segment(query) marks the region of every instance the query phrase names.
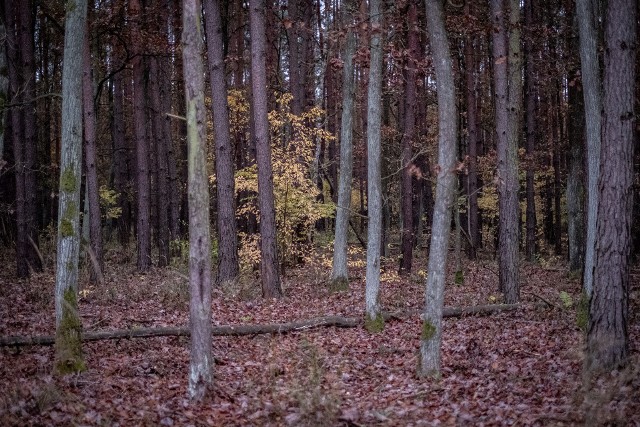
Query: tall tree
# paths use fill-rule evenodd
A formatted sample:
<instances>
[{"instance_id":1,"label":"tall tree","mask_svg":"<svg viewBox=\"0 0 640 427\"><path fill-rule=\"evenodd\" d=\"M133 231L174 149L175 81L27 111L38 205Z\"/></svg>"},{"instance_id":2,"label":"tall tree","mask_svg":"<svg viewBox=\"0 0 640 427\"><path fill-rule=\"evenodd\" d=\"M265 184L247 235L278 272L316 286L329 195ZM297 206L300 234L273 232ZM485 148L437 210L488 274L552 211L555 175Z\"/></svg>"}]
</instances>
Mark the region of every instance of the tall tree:
<instances>
[{"instance_id":1,"label":"tall tree","mask_svg":"<svg viewBox=\"0 0 640 427\"><path fill-rule=\"evenodd\" d=\"M55 292L56 323L55 354L55 370L62 374L80 371L85 369L81 345L81 333L82 325L78 311L77 299L78 283L78 265L81 228L79 222L80 195L81 191L82 137L82 89L84 35L86 28L87 0L72 0L66 3L66 12L64 46L64 60L62 80L62 138L61 149L58 216L56 285Z\"/></svg>"},{"instance_id":2,"label":"tall tree","mask_svg":"<svg viewBox=\"0 0 640 427\"><path fill-rule=\"evenodd\" d=\"M102 245L101 220L98 183L97 162L96 127L97 127L94 103L93 71L89 38L89 31L85 31L83 55L83 75L82 84L83 100L85 161L86 181L86 190L88 197L89 242L86 247L89 251L92 262L92 273L90 277L93 282L101 282L103 266Z\"/></svg>"},{"instance_id":3,"label":"tall tree","mask_svg":"<svg viewBox=\"0 0 640 427\"><path fill-rule=\"evenodd\" d=\"M599 202L598 179L600 169L601 141L601 130L602 90L598 50L598 36L596 15L594 9L594 0L576 0L576 14L578 23L579 35L581 70L585 110L587 151L587 226L583 288L587 296L591 296L593 285L593 273L595 256L596 228Z\"/></svg>"},{"instance_id":4,"label":"tall tree","mask_svg":"<svg viewBox=\"0 0 640 427\"><path fill-rule=\"evenodd\" d=\"M142 16L140 0L130 0L129 5L129 11L131 18L131 40L133 77L134 132L136 144L137 188L137 211L136 215L137 221L136 231L137 235L137 265L139 271L143 272L151 268L151 225L150 221L151 211L150 203L151 193L149 158L149 145L146 128L147 121L145 111L146 102L144 76L145 72L142 53L142 38L140 30Z\"/></svg>"},{"instance_id":5,"label":"tall tree","mask_svg":"<svg viewBox=\"0 0 640 427\"><path fill-rule=\"evenodd\" d=\"M526 154L526 235L525 242L526 259L531 262L534 260L536 248L536 217L535 194L535 143L537 135L536 122L536 114L537 80L535 71L534 44L534 15L533 0L525 0L525 20L527 32L524 43L525 47L526 62L525 67L526 89L525 87L526 109L525 113L526 129L526 140L525 144Z\"/></svg>"},{"instance_id":6,"label":"tall tree","mask_svg":"<svg viewBox=\"0 0 640 427\"><path fill-rule=\"evenodd\" d=\"M0 169L4 168L4 149L6 137L5 133L7 113L4 105L9 98L9 81L7 61L7 46L5 42L0 42ZM7 34L4 13L0 13L0 40L6 40ZM4 12L5 7L4 3L0 5L0 6Z\"/></svg>"},{"instance_id":7,"label":"tall tree","mask_svg":"<svg viewBox=\"0 0 640 427\"><path fill-rule=\"evenodd\" d=\"M343 57L342 111L340 142L340 159L337 209L336 213L332 281L332 286L337 289L348 287L348 272L347 255L352 185L353 165L353 124L355 89L354 68L354 57L356 49L356 35L353 25L353 11L356 6L353 1L345 1L342 6L342 17L343 25L346 31L346 42Z\"/></svg>"},{"instance_id":8,"label":"tall tree","mask_svg":"<svg viewBox=\"0 0 640 427\"><path fill-rule=\"evenodd\" d=\"M201 18L201 5L199 0L183 0L183 31L182 36L185 95L187 111L188 177L189 217L189 243L190 315L191 347L188 392L191 400L202 400L211 386L213 365L211 329L211 242L209 226L209 206L208 177L206 169L206 119L204 95L205 90L203 57L204 51Z\"/></svg>"},{"instance_id":9,"label":"tall tree","mask_svg":"<svg viewBox=\"0 0 640 427\"><path fill-rule=\"evenodd\" d=\"M415 139L416 117L415 113L416 107L416 76L419 45L419 38L417 16L417 6L416 1L410 1L408 8L408 54L404 71L405 82L404 113L401 159L401 203L402 215L401 254L399 270L399 274L409 274L412 268L413 250L415 239L413 221L413 174L412 145Z\"/></svg>"},{"instance_id":10,"label":"tall tree","mask_svg":"<svg viewBox=\"0 0 640 427\"><path fill-rule=\"evenodd\" d=\"M506 303L516 303L519 298L519 278L518 251L519 247L518 192L519 188L518 175L518 141L520 136L522 101L522 89L519 20L520 22L520 8L518 0L510 0L509 32L505 24L505 10L503 0L491 0L490 11L493 30L493 61L495 100L495 124L497 136L497 152L498 160L497 173L499 204L499 275L500 289L504 294Z\"/></svg>"},{"instance_id":11,"label":"tall tree","mask_svg":"<svg viewBox=\"0 0 640 427\"><path fill-rule=\"evenodd\" d=\"M256 150L256 159L258 171L258 201L260 216L261 277L262 285L262 293L264 297L282 297L282 292L278 268L278 261L276 241L275 207L273 187L273 178L267 104L267 82L265 58L266 33L265 24L265 0L250 0L251 69L252 95L254 134Z\"/></svg>"},{"instance_id":12,"label":"tall tree","mask_svg":"<svg viewBox=\"0 0 640 427\"><path fill-rule=\"evenodd\" d=\"M603 118L600 175L598 183L599 198L592 297L590 301L587 337L587 355L586 366L587 372L607 371L627 364L629 355L628 328L629 273L632 213L633 207L633 161L635 121L634 109L636 77L635 63L637 44L636 23L637 2L633 0L609 0L607 5L605 35Z\"/></svg>"},{"instance_id":13,"label":"tall tree","mask_svg":"<svg viewBox=\"0 0 640 427\"><path fill-rule=\"evenodd\" d=\"M381 156L381 137L382 73L383 52L382 41L382 5L380 0L370 0L369 5L369 21L371 29L370 52L370 63L367 102L368 106L367 113L367 156L368 163L367 167L368 189L367 197L368 225L366 282L365 296L367 325L370 330L381 330L382 319L379 302L381 237L382 231Z\"/></svg>"},{"instance_id":14,"label":"tall tree","mask_svg":"<svg viewBox=\"0 0 640 427\"><path fill-rule=\"evenodd\" d=\"M205 10L209 75L210 75L216 154L217 221L219 244L219 260L217 278L218 284L234 280L238 276L237 229L235 214L235 187L233 165L233 152L230 135L227 93L224 62L222 25L219 0L205 0L204 6Z\"/></svg>"},{"instance_id":15,"label":"tall tree","mask_svg":"<svg viewBox=\"0 0 640 427\"><path fill-rule=\"evenodd\" d=\"M455 86L453 74L453 66L444 23L443 8L440 0L427 0L426 5L427 27L436 75L439 125L437 178L431 241L426 288L426 299L420 347L420 361L418 369L420 376L439 376L441 367L441 350L442 316L447 259L448 254L452 206L454 202L454 192L456 180L456 164L457 116Z\"/></svg>"}]
</instances>

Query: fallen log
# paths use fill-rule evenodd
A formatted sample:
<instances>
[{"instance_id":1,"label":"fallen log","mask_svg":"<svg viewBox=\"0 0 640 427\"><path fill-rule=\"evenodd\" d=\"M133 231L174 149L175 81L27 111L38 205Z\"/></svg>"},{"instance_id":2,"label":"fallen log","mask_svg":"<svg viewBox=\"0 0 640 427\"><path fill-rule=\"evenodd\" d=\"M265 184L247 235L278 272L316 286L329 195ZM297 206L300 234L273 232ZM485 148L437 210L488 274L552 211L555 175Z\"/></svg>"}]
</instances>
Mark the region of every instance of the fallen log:
<instances>
[{"instance_id":1,"label":"fallen log","mask_svg":"<svg viewBox=\"0 0 640 427\"><path fill-rule=\"evenodd\" d=\"M245 325L224 325L212 327L212 336L238 336L268 334L278 334L322 327L333 327L352 328L363 324L363 317L324 316L310 319L284 323ZM173 336L190 336L190 331L187 326L181 327L158 327L125 329L105 331L86 332L82 333L82 340L86 342L103 340L160 337ZM444 308L443 317L447 318L494 313L515 310L521 306L518 304L497 304L458 308ZM26 337L16 336L0 337L0 347L47 346L55 345L55 336L44 336ZM386 320L396 319L405 319L422 314L419 310L396 312L386 312L382 314Z\"/></svg>"}]
</instances>

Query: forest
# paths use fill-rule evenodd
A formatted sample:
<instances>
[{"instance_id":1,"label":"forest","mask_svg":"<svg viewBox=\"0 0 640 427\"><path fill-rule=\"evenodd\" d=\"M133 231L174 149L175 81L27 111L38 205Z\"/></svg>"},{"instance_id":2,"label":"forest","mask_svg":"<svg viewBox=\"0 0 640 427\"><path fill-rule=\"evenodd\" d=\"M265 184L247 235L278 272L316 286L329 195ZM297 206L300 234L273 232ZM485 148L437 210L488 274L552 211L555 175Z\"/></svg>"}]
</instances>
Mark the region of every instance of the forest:
<instances>
[{"instance_id":1,"label":"forest","mask_svg":"<svg viewBox=\"0 0 640 427\"><path fill-rule=\"evenodd\" d=\"M388 425L640 425L640 65L638 0L0 0L0 384L0 425L204 425L343 426Z\"/></svg>"}]
</instances>

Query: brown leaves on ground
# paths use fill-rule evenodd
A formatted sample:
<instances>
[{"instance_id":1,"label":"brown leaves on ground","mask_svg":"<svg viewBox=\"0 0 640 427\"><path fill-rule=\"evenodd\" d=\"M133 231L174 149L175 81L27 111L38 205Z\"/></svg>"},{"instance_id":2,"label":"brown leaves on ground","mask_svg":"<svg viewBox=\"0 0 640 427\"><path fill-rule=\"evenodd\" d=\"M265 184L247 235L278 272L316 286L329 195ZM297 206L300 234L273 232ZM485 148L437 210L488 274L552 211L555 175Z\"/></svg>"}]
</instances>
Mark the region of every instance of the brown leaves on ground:
<instances>
[{"instance_id":1,"label":"brown leaves on ground","mask_svg":"<svg viewBox=\"0 0 640 427\"><path fill-rule=\"evenodd\" d=\"M595 380L588 391L581 378L583 334L575 325L575 309L579 296L579 283L562 270L524 264L521 272L524 309L490 316L444 320L443 371L441 380L426 380L415 377L420 331L420 318L388 321L382 334L369 334L362 328L322 328L281 335L262 335L247 337L214 337L215 387L208 400L195 406L187 401L188 338L173 337L85 343L84 348L88 372L62 378L52 376L53 348L3 349L0 358L0 425L274 425L348 425L522 425L627 424L640 423L639 337L637 272L632 285L630 329L633 367ZM182 274L166 269L140 275L131 271L115 271L101 288L85 286L81 289L80 309L85 330L187 325L187 282ZM241 289L214 290L213 324L247 324L292 321L324 315L358 316L363 313L364 281L362 267L353 268L349 292L331 293L326 288L328 269L309 264L284 279L285 297L280 300L253 299L246 289L259 283L236 283ZM54 330L53 277L43 274L22 283L4 272L0 278L0 335L52 334ZM465 284L453 285L453 277L446 289L445 306L471 306L499 301L495 263L485 261L465 264ZM399 279L391 262L382 274L381 303L386 310L419 308L423 305L425 272L417 269L409 279ZM548 308L539 307L542 300L550 304Z\"/></svg>"}]
</instances>

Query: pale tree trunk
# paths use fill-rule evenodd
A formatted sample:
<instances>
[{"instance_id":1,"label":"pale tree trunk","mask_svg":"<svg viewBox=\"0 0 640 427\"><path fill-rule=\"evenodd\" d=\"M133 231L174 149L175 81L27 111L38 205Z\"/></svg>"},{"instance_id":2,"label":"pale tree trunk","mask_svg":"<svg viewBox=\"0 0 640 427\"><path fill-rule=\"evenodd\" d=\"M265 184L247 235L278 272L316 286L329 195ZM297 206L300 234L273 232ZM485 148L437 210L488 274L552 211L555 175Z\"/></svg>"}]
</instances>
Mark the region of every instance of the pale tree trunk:
<instances>
[{"instance_id":1,"label":"pale tree trunk","mask_svg":"<svg viewBox=\"0 0 640 427\"><path fill-rule=\"evenodd\" d=\"M139 271L143 272L148 270L151 266L151 230L150 217L151 213L150 202L151 194L149 168L149 144L147 139L145 106L146 102L144 83L144 67L142 53L142 42L140 30L140 22L142 14L139 0L130 0L129 5L129 10L131 17L131 47L134 55L132 60L134 97L133 97L136 150L137 180L137 225L136 229L137 235L137 266Z\"/></svg>"},{"instance_id":2,"label":"pale tree trunk","mask_svg":"<svg viewBox=\"0 0 640 427\"><path fill-rule=\"evenodd\" d=\"M408 41L409 55L404 73L406 82L405 90L404 125L402 141L401 164L402 168L401 179L402 236L401 247L401 254L399 270L399 274L410 274L412 269L413 251L415 239L413 220L413 169L415 165L412 159L412 146L415 136L416 121L415 117L416 103L416 73L419 37L417 25L417 6L416 1L411 1L409 5L408 26Z\"/></svg>"},{"instance_id":3,"label":"pale tree trunk","mask_svg":"<svg viewBox=\"0 0 640 427\"><path fill-rule=\"evenodd\" d=\"M84 37L86 26L87 2L84 0L68 1L65 24L64 51L64 60L62 82L62 132L59 192L56 279L55 297L56 319L55 369L58 373L63 374L81 371L85 369L81 345L81 331L82 327L77 304L79 251L81 232L79 221L82 153L82 91L83 59Z\"/></svg>"},{"instance_id":4,"label":"pale tree trunk","mask_svg":"<svg viewBox=\"0 0 640 427\"><path fill-rule=\"evenodd\" d=\"M219 244L219 258L217 278L217 283L221 284L235 280L239 273L237 246L237 228L235 214L235 186L233 164L233 149L231 144L224 59L222 33L222 25L219 0L205 0L205 10L209 73L210 77L216 152L217 221Z\"/></svg>"},{"instance_id":5,"label":"pale tree trunk","mask_svg":"<svg viewBox=\"0 0 640 427\"><path fill-rule=\"evenodd\" d=\"M366 283L365 297L367 326L369 330L381 330L383 319L380 312L379 300L382 211L381 176L381 126L382 74L383 50L381 37L382 27L382 6L380 0L371 0L369 4L369 18L371 29L369 79L368 90L367 128L368 172L368 191L367 196L368 224Z\"/></svg>"},{"instance_id":6,"label":"pale tree trunk","mask_svg":"<svg viewBox=\"0 0 640 427\"><path fill-rule=\"evenodd\" d=\"M490 13L493 27L493 48L495 104L495 123L497 135L497 150L498 162L497 169L499 204L499 275L500 289L504 294L506 303L516 303L519 299L519 267L518 263L519 247L518 194L519 186L517 170L518 166L518 142L520 134L522 102L521 90L522 86L521 70L519 18L520 14L519 1L511 0L510 29L508 38L505 23L505 12L502 0L492 0Z\"/></svg>"},{"instance_id":7,"label":"pale tree trunk","mask_svg":"<svg viewBox=\"0 0 640 427\"><path fill-rule=\"evenodd\" d=\"M211 240L209 226L209 206L208 177L206 169L206 118L204 96L205 89L203 57L204 51L201 18L201 5L199 0L183 0L183 31L182 36L185 95L187 111L188 179L189 223L189 244L190 320L191 340L188 393L191 400L202 401L213 382L213 365L211 329Z\"/></svg>"},{"instance_id":8,"label":"pale tree trunk","mask_svg":"<svg viewBox=\"0 0 640 427\"><path fill-rule=\"evenodd\" d=\"M101 222L97 168L96 125L96 118L94 104L93 73L88 30L84 36L82 89L83 93L84 133L85 157L86 183L88 206L89 241L86 245L93 251L88 255L91 260L91 282L99 282L103 281L102 272L103 268Z\"/></svg>"},{"instance_id":9,"label":"pale tree trunk","mask_svg":"<svg viewBox=\"0 0 640 427\"><path fill-rule=\"evenodd\" d=\"M278 268L278 261L276 241L275 205L273 187L273 178L267 105L267 85L265 55L265 42L266 38L265 19L265 0L250 0L251 63L251 73L256 153L256 159L258 170L258 200L260 216L261 274L263 297L278 298L282 296L282 292Z\"/></svg>"},{"instance_id":10,"label":"pale tree trunk","mask_svg":"<svg viewBox=\"0 0 640 427\"><path fill-rule=\"evenodd\" d=\"M439 128L437 177L432 230L426 287L426 299L421 338L418 372L421 376L439 376L441 368L441 348L443 303L450 232L451 216L456 180L456 162L457 116L455 87L452 61L444 23L443 7L439 0L427 0L426 5L427 27L437 82L438 118Z\"/></svg>"},{"instance_id":11,"label":"pale tree trunk","mask_svg":"<svg viewBox=\"0 0 640 427\"><path fill-rule=\"evenodd\" d=\"M340 159L337 209L336 213L332 281L332 287L338 289L348 288L348 270L347 257L352 185L353 163L353 121L355 92L354 71L354 63L353 59L356 49L356 36L353 26L353 10L356 6L353 1L347 1L342 4L343 25L347 33L343 61L342 108L340 143Z\"/></svg>"},{"instance_id":12,"label":"pale tree trunk","mask_svg":"<svg viewBox=\"0 0 640 427\"><path fill-rule=\"evenodd\" d=\"M585 248L585 259L583 279L583 290L589 298L593 288L593 274L595 254L597 216L598 212L598 178L600 170L601 121L602 100L600 70L598 55L598 40L597 21L593 7L594 0L576 0L576 14L578 23L580 50L581 71L585 110L587 150L587 228Z\"/></svg>"},{"instance_id":13,"label":"pale tree trunk","mask_svg":"<svg viewBox=\"0 0 640 427\"><path fill-rule=\"evenodd\" d=\"M633 160L635 123L634 104L635 91L636 25L637 2L633 0L609 0L606 13L604 74L603 123L600 178L598 183L599 199L592 296L590 301L587 337L587 356L585 366L587 373L606 372L629 363L629 343L628 334L631 224L633 205Z\"/></svg>"}]
</instances>

